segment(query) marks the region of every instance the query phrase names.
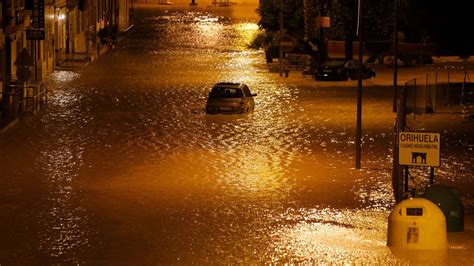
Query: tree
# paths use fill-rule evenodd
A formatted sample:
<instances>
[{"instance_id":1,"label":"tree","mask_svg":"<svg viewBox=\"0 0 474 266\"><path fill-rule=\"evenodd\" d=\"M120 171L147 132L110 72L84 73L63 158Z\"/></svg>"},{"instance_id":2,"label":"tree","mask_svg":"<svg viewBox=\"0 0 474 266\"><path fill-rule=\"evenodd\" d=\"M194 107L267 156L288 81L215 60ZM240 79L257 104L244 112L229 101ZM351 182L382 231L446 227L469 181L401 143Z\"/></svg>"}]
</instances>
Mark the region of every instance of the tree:
<instances>
[{"instance_id":1,"label":"tree","mask_svg":"<svg viewBox=\"0 0 474 266\"><path fill-rule=\"evenodd\" d=\"M296 37L302 37L304 33L304 13L302 1L284 0L263 0L257 10L260 16L259 26L263 29L270 32L278 32L280 29L280 1L282 1L283 9L283 25L285 30Z\"/></svg>"},{"instance_id":2,"label":"tree","mask_svg":"<svg viewBox=\"0 0 474 266\"><path fill-rule=\"evenodd\" d=\"M325 30L325 34L329 39L338 40L344 40L346 43L346 58L352 58L352 43L355 38L357 21L357 0L309 0L310 4L306 6L312 10L306 10L310 14L318 16L330 16L331 20L331 26ZM366 11L363 18L365 27L364 31L377 34L367 34L372 39L391 39L393 28L393 0L364 0L364 7ZM284 28L292 35L302 39L305 33L304 10L303 0L283 0ZM275 32L279 31L279 22L280 0L263 0L260 5L257 11L260 15L259 27L267 31ZM317 18L313 17L308 20L309 24Z\"/></svg>"}]
</instances>

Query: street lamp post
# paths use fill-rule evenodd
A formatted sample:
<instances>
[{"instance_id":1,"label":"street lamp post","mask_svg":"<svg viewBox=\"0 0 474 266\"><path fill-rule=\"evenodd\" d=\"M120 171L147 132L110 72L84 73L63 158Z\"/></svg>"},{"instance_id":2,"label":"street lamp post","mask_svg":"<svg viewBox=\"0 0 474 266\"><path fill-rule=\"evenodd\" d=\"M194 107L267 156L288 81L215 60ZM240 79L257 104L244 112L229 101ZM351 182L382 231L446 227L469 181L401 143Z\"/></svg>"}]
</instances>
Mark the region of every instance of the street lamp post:
<instances>
[{"instance_id":1,"label":"street lamp post","mask_svg":"<svg viewBox=\"0 0 474 266\"><path fill-rule=\"evenodd\" d=\"M397 23L398 13L398 5L397 0L394 0L395 5L394 6L394 25L393 48L394 46L393 53L393 58L394 58L393 62L394 66L393 79L393 113L397 112L397 108L398 88L397 82L398 76L398 72L397 74L398 68L398 27Z\"/></svg>"},{"instance_id":2,"label":"street lamp post","mask_svg":"<svg viewBox=\"0 0 474 266\"><path fill-rule=\"evenodd\" d=\"M280 0L280 29L279 48L279 61L280 73L280 77L284 76L283 75L283 53L282 48L283 30L283 0Z\"/></svg>"},{"instance_id":3,"label":"street lamp post","mask_svg":"<svg viewBox=\"0 0 474 266\"><path fill-rule=\"evenodd\" d=\"M362 23L363 19L362 18L362 0L359 0L358 5L358 17L357 32L359 39L359 61L358 78L357 101L357 115L356 138L356 169L361 169L361 149L362 127L362 71L363 61L362 63L363 57L363 41L362 34L363 30Z\"/></svg>"},{"instance_id":4,"label":"street lamp post","mask_svg":"<svg viewBox=\"0 0 474 266\"><path fill-rule=\"evenodd\" d=\"M393 79L393 112L397 114L396 125L394 129L394 134L392 166L392 185L395 198L396 202L400 202L403 198L403 184L402 177L403 171L399 163L399 153L398 136L399 132L405 130L406 118L406 108L405 110L406 102L406 89L402 87L402 91L400 97L400 105L397 107L399 95L398 90L398 83L397 85L398 77L398 21L397 23L398 15L398 0L394 0L394 22L393 45L393 62L394 66Z\"/></svg>"}]
</instances>

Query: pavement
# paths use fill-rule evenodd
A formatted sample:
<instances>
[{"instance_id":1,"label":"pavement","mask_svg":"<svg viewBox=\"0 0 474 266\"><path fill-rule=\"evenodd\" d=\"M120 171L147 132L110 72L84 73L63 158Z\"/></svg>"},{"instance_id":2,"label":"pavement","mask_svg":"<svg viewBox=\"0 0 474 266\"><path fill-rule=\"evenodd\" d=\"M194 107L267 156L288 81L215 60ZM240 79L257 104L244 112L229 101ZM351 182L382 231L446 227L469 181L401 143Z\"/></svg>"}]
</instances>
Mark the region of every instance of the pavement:
<instances>
[{"instance_id":1,"label":"pavement","mask_svg":"<svg viewBox=\"0 0 474 266\"><path fill-rule=\"evenodd\" d=\"M70 54L66 55L66 57L64 61L56 65L55 70L76 70L84 67L90 63L98 59L98 57L106 52L113 47L105 45L97 44L97 48L93 45L89 46L88 52L83 52Z\"/></svg>"},{"instance_id":2,"label":"pavement","mask_svg":"<svg viewBox=\"0 0 474 266\"><path fill-rule=\"evenodd\" d=\"M86 66L93 61L97 60L101 55L105 53L110 49L114 49L116 45L103 45L98 43L96 46L92 44L88 47L87 52L79 52L66 55L66 57L64 61L56 66L56 70L76 70ZM118 42L125 37L127 33L128 33L133 29L134 25L132 24L120 34L118 38Z\"/></svg>"},{"instance_id":3,"label":"pavement","mask_svg":"<svg viewBox=\"0 0 474 266\"><path fill-rule=\"evenodd\" d=\"M65 60L55 66L55 70L66 71L71 71L78 70L86 66L90 63L98 59L101 55L105 53L110 49L114 49L115 46L96 44L98 46L90 45L86 52L82 52L67 54ZM12 128L19 123L21 117L17 117L8 121L2 119L2 111L0 107L0 134L5 132ZM119 41L124 38L134 27L133 23L119 35L118 40Z\"/></svg>"}]
</instances>

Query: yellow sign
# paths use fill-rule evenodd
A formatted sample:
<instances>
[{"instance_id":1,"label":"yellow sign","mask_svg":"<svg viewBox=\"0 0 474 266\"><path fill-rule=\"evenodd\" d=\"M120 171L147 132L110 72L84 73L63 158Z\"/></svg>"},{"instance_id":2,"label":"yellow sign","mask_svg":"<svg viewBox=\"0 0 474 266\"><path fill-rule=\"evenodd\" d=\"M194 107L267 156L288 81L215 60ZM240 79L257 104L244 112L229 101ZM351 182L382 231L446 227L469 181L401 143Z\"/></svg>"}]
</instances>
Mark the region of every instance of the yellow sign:
<instances>
[{"instance_id":1,"label":"yellow sign","mask_svg":"<svg viewBox=\"0 0 474 266\"><path fill-rule=\"evenodd\" d=\"M398 140L399 140L399 165L423 166L440 167L440 133L412 132L399 132Z\"/></svg>"}]
</instances>

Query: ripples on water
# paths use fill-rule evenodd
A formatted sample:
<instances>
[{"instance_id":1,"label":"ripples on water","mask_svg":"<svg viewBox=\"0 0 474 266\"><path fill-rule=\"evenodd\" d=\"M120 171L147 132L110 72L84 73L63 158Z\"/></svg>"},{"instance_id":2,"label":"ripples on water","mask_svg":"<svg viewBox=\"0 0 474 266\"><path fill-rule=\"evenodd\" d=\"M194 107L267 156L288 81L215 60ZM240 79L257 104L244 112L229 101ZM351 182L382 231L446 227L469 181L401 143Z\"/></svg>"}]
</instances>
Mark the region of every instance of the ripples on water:
<instances>
[{"instance_id":1,"label":"ripples on water","mask_svg":"<svg viewBox=\"0 0 474 266\"><path fill-rule=\"evenodd\" d=\"M209 12L166 12L148 16L113 50L83 70L77 72L57 71L49 81L56 86L51 95L48 110L35 121L30 121L26 128L35 136L19 147L30 152L34 160L28 166L33 168L42 189L41 200L29 219L37 224L38 248L50 262L83 263L90 258L109 262L162 263L251 263L284 262L342 263L346 261L363 262L384 262L393 260L384 242L385 223L392 200L388 173L383 169L356 171L347 162L352 156L354 140L351 133L352 112L346 110L345 99L318 98L317 87L306 90L282 84L262 64L262 52L247 50L246 46L258 31L254 22L234 22ZM256 94L256 112L241 116L205 115L203 110L210 87L217 81L240 81L248 84ZM364 136L364 143L370 146L389 137L381 133ZM373 160L372 165L385 164L390 158ZM341 180L339 169L349 172L351 176ZM329 112L322 103L333 106Z\"/></svg>"}]
</instances>

